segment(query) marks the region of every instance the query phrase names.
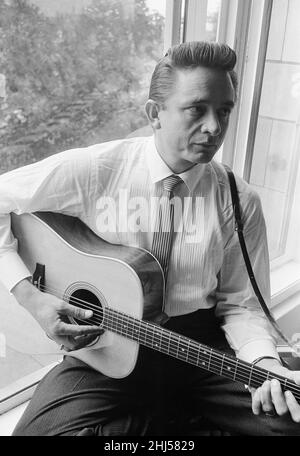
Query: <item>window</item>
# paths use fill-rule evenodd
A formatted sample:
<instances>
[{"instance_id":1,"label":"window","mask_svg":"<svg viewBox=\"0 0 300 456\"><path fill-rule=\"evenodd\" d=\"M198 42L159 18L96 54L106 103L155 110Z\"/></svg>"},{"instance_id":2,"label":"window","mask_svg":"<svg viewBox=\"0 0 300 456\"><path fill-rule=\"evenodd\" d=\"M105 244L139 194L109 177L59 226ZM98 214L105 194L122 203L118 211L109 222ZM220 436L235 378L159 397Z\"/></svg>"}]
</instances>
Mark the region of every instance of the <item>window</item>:
<instances>
[{"instance_id":1,"label":"window","mask_svg":"<svg viewBox=\"0 0 300 456\"><path fill-rule=\"evenodd\" d=\"M288 236L291 225L293 204L296 198L297 172L299 165L299 155L300 83L300 54L299 50L300 38L298 23L296 19L300 13L300 4L296 1L290 1L274 0L267 50L256 134L251 167L250 182L259 192L264 207L268 230L271 261L287 255L292 258L296 255L294 243L293 252L289 252L288 243Z\"/></svg>"},{"instance_id":2,"label":"window","mask_svg":"<svg viewBox=\"0 0 300 456\"><path fill-rule=\"evenodd\" d=\"M221 6L221 0L186 0L185 4L186 14L185 16L184 41L200 40L215 41L217 40Z\"/></svg>"},{"instance_id":3,"label":"window","mask_svg":"<svg viewBox=\"0 0 300 456\"><path fill-rule=\"evenodd\" d=\"M159 10L149 9L146 0L87 0L46 2L41 0L6 0L1 7L1 64L2 72L0 77L1 91L1 143L2 149L1 172L13 168L65 149L122 137L146 123L143 111L143 103L146 98L149 75L156 61L163 51L164 11L165 2L150 2L150 6L159 5Z\"/></svg>"},{"instance_id":4,"label":"window","mask_svg":"<svg viewBox=\"0 0 300 456\"><path fill-rule=\"evenodd\" d=\"M265 48L265 55L258 56L255 90L256 94L252 108L252 117L249 130L251 136L248 140L247 155L244 171L244 175L258 192L261 198L267 225L271 263L271 281L273 301L273 306L281 302L299 290L300 278L300 246L297 234L300 226L298 209L299 205L299 137L300 94L299 90L300 58L299 51L300 37L296 18L300 12L299 2L291 0L273 0L266 29L270 31L266 35L262 34L261 48Z\"/></svg>"},{"instance_id":5,"label":"window","mask_svg":"<svg viewBox=\"0 0 300 456\"><path fill-rule=\"evenodd\" d=\"M267 226L271 264L271 280L272 302L275 317L282 318L299 305L300 275L300 247L298 236L300 226L299 215L300 182L299 177L299 116L300 112L299 79L299 49L300 41L299 28L296 19L299 15L299 2L292 0L263 0L259 2L245 1L240 17L245 17L239 22L244 24L244 38L240 32L241 41L235 41L236 47L240 49L239 57L241 61L240 86L237 114L228 143L231 147L224 146L224 161L233 166L236 172L244 177L258 192L261 198ZM287 316L285 323L286 332L290 334ZM293 323L290 318L291 328Z\"/></svg>"},{"instance_id":6,"label":"window","mask_svg":"<svg viewBox=\"0 0 300 456\"><path fill-rule=\"evenodd\" d=\"M157 60L163 54L164 44L166 0L51 0L3 0L0 5L0 158L0 173L38 160L63 150L123 137L147 124L142 108L146 100L150 76ZM35 320L0 286L0 408L7 396L37 381L36 371L45 372L45 368L61 359L57 345L49 340ZM181 2L176 1L180 15L176 23L180 24ZM175 21L175 15L167 19L172 26Z\"/></svg>"}]
</instances>

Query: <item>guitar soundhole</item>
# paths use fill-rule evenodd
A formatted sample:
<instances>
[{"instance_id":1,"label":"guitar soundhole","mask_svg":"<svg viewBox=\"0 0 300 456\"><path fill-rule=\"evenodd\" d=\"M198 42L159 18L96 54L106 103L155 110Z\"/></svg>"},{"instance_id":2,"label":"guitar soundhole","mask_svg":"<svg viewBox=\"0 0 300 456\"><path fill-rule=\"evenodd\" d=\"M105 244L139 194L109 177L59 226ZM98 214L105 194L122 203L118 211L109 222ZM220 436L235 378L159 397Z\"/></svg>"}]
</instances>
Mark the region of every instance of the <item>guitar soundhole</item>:
<instances>
[{"instance_id":1,"label":"guitar soundhole","mask_svg":"<svg viewBox=\"0 0 300 456\"><path fill-rule=\"evenodd\" d=\"M92 291L85 289L78 289L73 292L70 296L69 302L73 305L80 307L84 309L93 310L93 316L86 320L81 320L74 318L71 319L76 323L80 325L92 324L101 325L103 318L103 311L101 303L99 299Z\"/></svg>"}]
</instances>

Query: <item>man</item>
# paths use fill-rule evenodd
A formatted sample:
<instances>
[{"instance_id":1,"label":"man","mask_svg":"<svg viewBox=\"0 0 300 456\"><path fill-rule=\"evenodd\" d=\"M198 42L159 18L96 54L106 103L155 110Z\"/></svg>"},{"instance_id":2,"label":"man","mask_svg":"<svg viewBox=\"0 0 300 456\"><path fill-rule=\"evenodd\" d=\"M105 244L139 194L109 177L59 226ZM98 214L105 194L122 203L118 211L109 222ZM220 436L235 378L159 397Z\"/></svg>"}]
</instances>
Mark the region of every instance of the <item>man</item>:
<instances>
[{"instance_id":1,"label":"man","mask_svg":"<svg viewBox=\"0 0 300 456\"><path fill-rule=\"evenodd\" d=\"M174 231L166 269L166 297L164 310L169 318L165 327L229 353L228 342L239 358L287 377L300 385L300 372L292 372L282 366L276 349L274 336L262 312L249 282L235 231L228 181L224 167L212 160L224 139L236 97L235 53L228 46L215 43L193 42L172 47L153 72L146 112L155 136L148 138L133 138L65 152L2 176L0 180L1 244L0 274L3 281L17 299L37 320L48 335L67 350L74 350L87 344L102 330L93 326L77 326L65 322L66 315L88 320L93 312L79 309L33 287L28 279L29 273L16 253L16 244L10 231L10 212L56 211L79 217L95 232L109 242L138 246L156 253L159 243L147 224L139 230L119 227L119 216L111 218L110 229L105 229L100 210L102 197L110 196L115 203L117 215L123 209L119 199L120 191L126 190L127 201L137 196L148 200L164 195L165 181L176 179L177 184L172 190L174 197L189 205L188 220L196 220L196 237L189 238L189 228ZM277 380L268 381L252 392L252 411L250 393L243 386L140 346L137 363L133 373L122 379L111 379L95 371L75 358L68 356L41 381L30 404L15 431L15 435L135 435L167 433L164 418L172 412L171 404L181 401L190 412L201 414L216 425L230 432L254 435L299 435L300 406L290 392L283 393ZM240 177L238 183L246 240L252 263L263 295L269 299L268 256L264 221L258 197Z\"/></svg>"}]
</instances>

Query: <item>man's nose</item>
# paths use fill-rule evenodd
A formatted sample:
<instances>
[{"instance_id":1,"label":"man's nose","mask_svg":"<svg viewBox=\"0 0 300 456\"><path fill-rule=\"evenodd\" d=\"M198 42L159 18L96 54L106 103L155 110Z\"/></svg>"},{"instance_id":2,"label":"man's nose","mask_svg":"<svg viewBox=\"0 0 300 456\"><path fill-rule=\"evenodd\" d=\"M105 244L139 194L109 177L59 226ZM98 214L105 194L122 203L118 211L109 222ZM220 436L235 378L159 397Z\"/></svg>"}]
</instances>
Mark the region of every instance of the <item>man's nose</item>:
<instances>
[{"instance_id":1,"label":"man's nose","mask_svg":"<svg viewBox=\"0 0 300 456\"><path fill-rule=\"evenodd\" d=\"M220 134L221 132L221 127L219 119L217 114L213 112L211 112L206 114L206 115L202 121L202 132L204 133L208 133L212 136L216 136Z\"/></svg>"}]
</instances>

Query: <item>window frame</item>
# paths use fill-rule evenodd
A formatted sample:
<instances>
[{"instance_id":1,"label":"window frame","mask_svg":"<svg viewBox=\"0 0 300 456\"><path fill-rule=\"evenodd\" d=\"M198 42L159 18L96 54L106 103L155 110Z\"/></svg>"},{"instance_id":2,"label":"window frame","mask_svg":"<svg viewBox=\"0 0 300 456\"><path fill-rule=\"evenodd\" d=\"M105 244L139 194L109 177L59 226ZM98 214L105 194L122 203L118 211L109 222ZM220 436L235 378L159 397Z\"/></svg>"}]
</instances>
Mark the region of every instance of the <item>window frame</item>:
<instances>
[{"instance_id":1,"label":"window frame","mask_svg":"<svg viewBox=\"0 0 300 456\"><path fill-rule=\"evenodd\" d=\"M39 382L52 368L56 366L60 362L54 362L44 367L21 378L4 388L0 389L0 416L6 412L29 400L32 396Z\"/></svg>"},{"instance_id":2,"label":"window frame","mask_svg":"<svg viewBox=\"0 0 300 456\"><path fill-rule=\"evenodd\" d=\"M273 4L273 0L263 0L259 2L251 0L248 5L244 4L240 14L244 19L244 23L248 24L244 38L245 42L240 44L241 53L239 53L236 40L229 40L225 33L225 41L235 48L242 61L240 65L242 69L238 74L240 83L239 98L226 141L224 142L223 157L223 162L229 164L237 174L241 175L248 182L250 177L258 115L261 96L271 17ZM300 172L298 168L298 189L295 189L294 200L289 202L290 206L291 220L287 235L288 242L285 253L280 258L270 261L271 297L271 307L275 315L283 315L286 301L286 312L289 312L292 307L297 305L300 288L300 258L291 255L293 248L293 241L296 235L296 227L293 223L296 219L297 206L300 202ZM222 0L227 1L231 4L231 0ZM298 133L298 142L300 137Z\"/></svg>"},{"instance_id":3,"label":"window frame","mask_svg":"<svg viewBox=\"0 0 300 456\"><path fill-rule=\"evenodd\" d=\"M180 42L182 21L181 20L183 0L166 0L165 28L164 33L164 53L172 46Z\"/></svg>"}]
</instances>

